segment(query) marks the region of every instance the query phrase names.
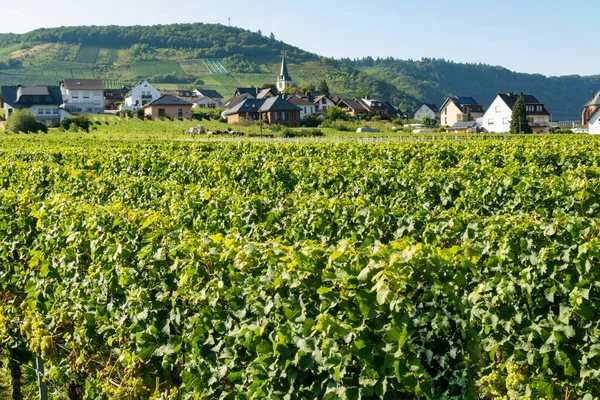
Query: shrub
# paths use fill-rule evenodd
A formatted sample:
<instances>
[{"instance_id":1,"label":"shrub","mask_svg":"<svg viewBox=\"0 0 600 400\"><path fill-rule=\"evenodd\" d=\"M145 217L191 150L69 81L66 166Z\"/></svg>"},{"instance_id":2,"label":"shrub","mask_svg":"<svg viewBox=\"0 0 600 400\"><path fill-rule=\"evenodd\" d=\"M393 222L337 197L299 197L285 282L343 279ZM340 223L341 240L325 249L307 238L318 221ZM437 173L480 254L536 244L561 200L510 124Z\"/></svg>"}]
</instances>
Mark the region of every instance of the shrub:
<instances>
[{"instance_id":1,"label":"shrub","mask_svg":"<svg viewBox=\"0 0 600 400\"><path fill-rule=\"evenodd\" d=\"M60 124L60 130L64 132L65 131L74 131L74 132L82 130L88 133L93 123L87 115L79 115L77 116L63 119ZM98 122L99 124L102 122Z\"/></svg>"},{"instance_id":2,"label":"shrub","mask_svg":"<svg viewBox=\"0 0 600 400\"><path fill-rule=\"evenodd\" d=\"M6 126L6 130L10 132L19 133L19 132L30 133L42 132L47 133L48 127L43 123L37 120L34 115L30 111L19 109L14 111L12 115L8 119Z\"/></svg>"},{"instance_id":3,"label":"shrub","mask_svg":"<svg viewBox=\"0 0 600 400\"><path fill-rule=\"evenodd\" d=\"M302 120L302 126L304 127L315 128L317 127L321 124L321 120L312 115L310 116L305 116Z\"/></svg>"},{"instance_id":4,"label":"shrub","mask_svg":"<svg viewBox=\"0 0 600 400\"><path fill-rule=\"evenodd\" d=\"M276 135L277 137L288 138L311 137L321 137L325 135L321 130L317 129L304 129L296 130L289 128L284 128Z\"/></svg>"},{"instance_id":5,"label":"shrub","mask_svg":"<svg viewBox=\"0 0 600 400\"><path fill-rule=\"evenodd\" d=\"M278 133L284 130L284 126L278 124L274 124L270 126L270 130L273 132ZM290 128L285 128L288 129Z\"/></svg>"}]
</instances>

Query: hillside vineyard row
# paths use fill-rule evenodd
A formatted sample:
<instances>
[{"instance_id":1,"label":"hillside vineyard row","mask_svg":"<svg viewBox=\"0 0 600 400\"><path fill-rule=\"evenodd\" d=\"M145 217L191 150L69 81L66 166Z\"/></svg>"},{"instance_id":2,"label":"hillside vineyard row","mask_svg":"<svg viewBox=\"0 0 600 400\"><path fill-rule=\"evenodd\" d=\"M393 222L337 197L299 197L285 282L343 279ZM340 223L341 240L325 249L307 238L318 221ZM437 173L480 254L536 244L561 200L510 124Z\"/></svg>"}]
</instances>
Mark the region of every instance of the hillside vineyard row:
<instances>
[{"instance_id":1,"label":"hillside vineyard row","mask_svg":"<svg viewBox=\"0 0 600 400\"><path fill-rule=\"evenodd\" d=\"M319 143L181 142L5 137L0 152L0 336L1 351L29 364L35 355L44 358L51 392L77 390L87 399L132 398L269 398L273 399L358 398L506 399L519 397L595 399L600 395L599 264L600 151L595 138L532 137L509 142L429 143Z\"/></svg>"}]
</instances>

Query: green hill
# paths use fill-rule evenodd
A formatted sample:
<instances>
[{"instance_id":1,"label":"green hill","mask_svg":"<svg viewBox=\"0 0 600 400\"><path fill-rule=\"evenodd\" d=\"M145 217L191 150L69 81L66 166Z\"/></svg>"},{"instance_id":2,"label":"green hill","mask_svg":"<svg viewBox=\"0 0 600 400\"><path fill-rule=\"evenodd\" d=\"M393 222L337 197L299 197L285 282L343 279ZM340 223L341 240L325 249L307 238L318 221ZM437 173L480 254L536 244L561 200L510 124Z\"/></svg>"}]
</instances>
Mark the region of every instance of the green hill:
<instances>
[{"instance_id":1,"label":"green hill","mask_svg":"<svg viewBox=\"0 0 600 400\"><path fill-rule=\"evenodd\" d=\"M237 86L261 86L266 83L274 83L278 72L281 52L286 50L291 75L298 86L318 85L321 80L326 79L333 95L341 96L370 95L388 100L404 109L413 110L422 102L441 104L446 97L452 95L473 96L486 108L496 94L512 91L534 94L542 101L558 120L579 118L582 106L590 96L590 92L600 90L600 76L583 77L579 76L551 77L513 72L501 67L478 64L461 64L443 60L425 59L420 61L388 59L334 60L318 56L256 32L220 25L198 23L149 26L106 26L45 28L22 34L0 34L0 85L25 84L56 84L60 78L99 78L105 80L108 87L118 87L123 84L148 79L159 87L172 88L194 86L219 90L226 97L232 95Z\"/></svg>"},{"instance_id":2,"label":"green hill","mask_svg":"<svg viewBox=\"0 0 600 400\"><path fill-rule=\"evenodd\" d=\"M206 24L176 24L172 25L123 27L117 26L68 27L36 30L25 34L0 34L0 85L25 84L55 84L61 78L97 78L105 80L109 88L146 79L164 88L186 87L192 84L197 87L216 89L225 96L231 96L237 87L274 84L279 71L280 55L285 49L288 59L289 69L295 83L300 86L318 85L322 79L327 79L332 93L339 96L354 96L361 93L388 99L398 105L412 107L419 100L403 93L394 86L339 62L320 57L261 34L237 28Z\"/></svg>"}]
</instances>

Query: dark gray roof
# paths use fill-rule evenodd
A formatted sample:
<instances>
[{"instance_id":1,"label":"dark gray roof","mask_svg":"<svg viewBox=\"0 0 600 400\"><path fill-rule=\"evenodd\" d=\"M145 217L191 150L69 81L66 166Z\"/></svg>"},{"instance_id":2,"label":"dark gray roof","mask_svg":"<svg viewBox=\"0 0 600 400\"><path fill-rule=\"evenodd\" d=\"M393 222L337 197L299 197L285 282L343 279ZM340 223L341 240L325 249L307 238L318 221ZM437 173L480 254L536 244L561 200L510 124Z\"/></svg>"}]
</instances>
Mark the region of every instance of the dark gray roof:
<instances>
[{"instance_id":1,"label":"dark gray roof","mask_svg":"<svg viewBox=\"0 0 600 400\"><path fill-rule=\"evenodd\" d=\"M266 112L271 111L300 111L301 108L289 102L278 96L276 97L272 97L264 100L264 104L260 107L260 111Z\"/></svg>"},{"instance_id":2,"label":"dark gray roof","mask_svg":"<svg viewBox=\"0 0 600 400\"><path fill-rule=\"evenodd\" d=\"M147 104L144 108L145 108L157 105L172 105L177 106L175 105L186 106L192 106L192 103L191 103L187 101L171 95L162 95L162 96L151 102Z\"/></svg>"},{"instance_id":3,"label":"dark gray roof","mask_svg":"<svg viewBox=\"0 0 600 400\"><path fill-rule=\"evenodd\" d=\"M247 93L246 93L239 96L235 96L227 100L222 106L223 109L231 109L244 100L248 98L254 98L253 96Z\"/></svg>"},{"instance_id":4,"label":"dark gray roof","mask_svg":"<svg viewBox=\"0 0 600 400\"><path fill-rule=\"evenodd\" d=\"M439 112L439 108L434 104L432 103L424 103L416 109L418 110L425 105L426 106L434 112L436 113Z\"/></svg>"},{"instance_id":5,"label":"dark gray roof","mask_svg":"<svg viewBox=\"0 0 600 400\"><path fill-rule=\"evenodd\" d=\"M395 115L399 115L397 116L403 115L403 114L400 109L399 109L395 107L390 103L388 102L384 102L384 104L387 108L388 110L388 114L392 116Z\"/></svg>"},{"instance_id":6,"label":"dark gray roof","mask_svg":"<svg viewBox=\"0 0 600 400\"><path fill-rule=\"evenodd\" d=\"M545 107L535 96L531 95L524 95L525 105L542 105L542 111L527 111L527 115L550 115L550 114ZM515 93L508 93L506 94L499 94L498 96L506 103L508 107L512 110L514 106L520 95Z\"/></svg>"},{"instance_id":7,"label":"dark gray roof","mask_svg":"<svg viewBox=\"0 0 600 400\"><path fill-rule=\"evenodd\" d=\"M0 90L3 101L5 102L14 108L29 108L35 105L61 105L63 101L62 95L59 86L40 86L34 87L12 86L3 86Z\"/></svg>"},{"instance_id":8,"label":"dark gray roof","mask_svg":"<svg viewBox=\"0 0 600 400\"><path fill-rule=\"evenodd\" d=\"M247 98L242 101L238 103L231 108L225 112L225 115L233 115L241 113L247 113L249 112L258 113L266 100L262 99Z\"/></svg>"},{"instance_id":9,"label":"dark gray roof","mask_svg":"<svg viewBox=\"0 0 600 400\"><path fill-rule=\"evenodd\" d=\"M313 106L315 105L311 102L305 99L301 98L297 96L291 96L291 97L287 99L287 101L295 105L300 106Z\"/></svg>"},{"instance_id":10,"label":"dark gray roof","mask_svg":"<svg viewBox=\"0 0 600 400\"><path fill-rule=\"evenodd\" d=\"M211 98L216 99L223 99L223 96L215 90L205 89L198 89L198 91L202 96Z\"/></svg>"},{"instance_id":11,"label":"dark gray roof","mask_svg":"<svg viewBox=\"0 0 600 400\"><path fill-rule=\"evenodd\" d=\"M65 87L69 90L103 90L105 89L103 80L97 79L64 79L64 83Z\"/></svg>"},{"instance_id":12,"label":"dark gray roof","mask_svg":"<svg viewBox=\"0 0 600 400\"><path fill-rule=\"evenodd\" d=\"M253 96L251 97L256 97L261 90L262 89L256 88L237 88L235 93L234 96L234 97L238 97L241 95L247 94Z\"/></svg>"},{"instance_id":13,"label":"dark gray roof","mask_svg":"<svg viewBox=\"0 0 600 400\"><path fill-rule=\"evenodd\" d=\"M600 91L596 94L595 94L593 98L584 105L584 107L595 106L600 106Z\"/></svg>"}]
</instances>

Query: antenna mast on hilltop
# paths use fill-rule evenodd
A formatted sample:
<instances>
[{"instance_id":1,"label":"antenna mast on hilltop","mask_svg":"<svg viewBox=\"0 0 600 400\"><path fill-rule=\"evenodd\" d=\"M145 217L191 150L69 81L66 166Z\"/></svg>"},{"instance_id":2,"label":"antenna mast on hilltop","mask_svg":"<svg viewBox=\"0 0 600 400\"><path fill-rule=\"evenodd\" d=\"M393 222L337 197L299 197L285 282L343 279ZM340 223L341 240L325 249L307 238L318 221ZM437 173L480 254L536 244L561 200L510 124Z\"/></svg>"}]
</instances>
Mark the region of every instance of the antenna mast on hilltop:
<instances>
[{"instance_id":1,"label":"antenna mast on hilltop","mask_svg":"<svg viewBox=\"0 0 600 400\"><path fill-rule=\"evenodd\" d=\"M228 17L228 24L230 28L231 26L231 17Z\"/></svg>"}]
</instances>

